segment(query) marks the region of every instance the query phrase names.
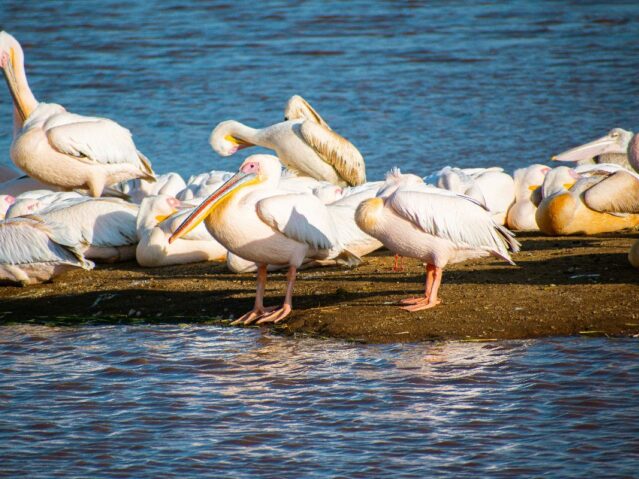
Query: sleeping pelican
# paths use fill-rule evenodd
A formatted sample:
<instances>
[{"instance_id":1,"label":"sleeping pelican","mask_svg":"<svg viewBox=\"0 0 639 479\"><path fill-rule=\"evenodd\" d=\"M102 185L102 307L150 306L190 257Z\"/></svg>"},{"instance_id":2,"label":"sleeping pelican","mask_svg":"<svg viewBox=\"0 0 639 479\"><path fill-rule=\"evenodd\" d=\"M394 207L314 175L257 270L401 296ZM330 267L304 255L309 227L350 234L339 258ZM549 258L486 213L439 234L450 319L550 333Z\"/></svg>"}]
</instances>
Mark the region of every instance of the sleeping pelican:
<instances>
[{"instance_id":1,"label":"sleeping pelican","mask_svg":"<svg viewBox=\"0 0 639 479\"><path fill-rule=\"evenodd\" d=\"M286 121L261 129L254 129L236 121L230 120L219 123L211 134L210 143L213 149L222 156L228 156L243 148L251 146L260 146L274 150L281 161L288 169L302 176L308 176L341 186L362 184L366 181L364 160L359 151L347 140L330 129L326 123L305 100L298 96L294 96L289 100L286 110Z\"/></svg>"},{"instance_id":2,"label":"sleeping pelican","mask_svg":"<svg viewBox=\"0 0 639 479\"><path fill-rule=\"evenodd\" d=\"M305 259L325 259L342 256L348 259L354 257L338 244L333 224L326 208L316 196L304 194L292 194L277 188L281 173L281 164L276 157L269 155L252 155L243 162L238 172L200 205L195 210L175 232L169 240L170 244L205 219L210 233L231 252L245 259L258 264L256 297L253 310L240 317L235 323L249 324L256 321L260 323L281 321L289 315L292 309L293 288L297 270ZM283 307L272 310L264 307L263 300L268 264L279 265L288 265L287 287Z\"/></svg>"},{"instance_id":3,"label":"sleeping pelican","mask_svg":"<svg viewBox=\"0 0 639 479\"><path fill-rule=\"evenodd\" d=\"M535 217L538 201L533 203L533 196L541 193L540 189L546 174L552 169L542 164L534 164L526 168L522 168L515 170L514 174L515 192L515 201L508 210L506 222L507 227L513 230L522 231L538 231L539 229Z\"/></svg>"},{"instance_id":4,"label":"sleeping pelican","mask_svg":"<svg viewBox=\"0 0 639 479\"><path fill-rule=\"evenodd\" d=\"M0 222L0 281L18 282L24 285L34 284L49 280L65 271L77 268L90 269L94 266L92 262L85 259L77 243L69 235L68 228L54 223L46 223L38 217L31 216L22 218L16 218Z\"/></svg>"},{"instance_id":5,"label":"sleeping pelican","mask_svg":"<svg viewBox=\"0 0 639 479\"><path fill-rule=\"evenodd\" d=\"M174 197L186 188L186 184L182 177L176 172L169 172L169 173L158 175L154 181L138 178L119 183L112 188L112 190L120 193L133 203L140 204L144 198L151 196L165 195Z\"/></svg>"},{"instance_id":6,"label":"sleeping pelican","mask_svg":"<svg viewBox=\"0 0 639 479\"><path fill-rule=\"evenodd\" d=\"M2 30L0 34L0 65L14 102L14 138L10 152L13 163L33 178L47 184L65 189L86 188L92 196L99 197L105 187L132 178L155 179L148 159L137 150L128 130L107 118L87 117L70 113L58 104L38 103L29 87L24 68L24 56L21 46L14 37Z\"/></svg>"},{"instance_id":7,"label":"sleeping pelican","mask_svg":"<svg viewBox=\"0 0 639 479\"><path fill-rule=\"evenodd\" d=\"M81 198L70 198L50 205L38 211L37 216L41 218L47 223L54 223L64 225L74 242L81 245L80 250L86 258L99 262L119 262L131 260L135 257L135 247L137 243L136 222L138 206L116 198L95 198L83 197Z\"/></svg>"},{"instance_id":8,"label":"sleeping pelican","mask_svg":"<svg viewBox=\"0 0 639 479\"><path fill-rule=\"evenodd\" d=\"M631 141L639 142L639 138L630 131L619 128L614 128L602 137L582 145L570 149L552 157L552 161L575 162L580 165L588 164L611 163L618 164L629 170L639 171L639 162L636 156L632 159L629 148Z\"/></svg>"},{"instance_id":9,"label":"sleeping pelican","mask_svg":"<svg viewBox=\"0 0 639 479\"><path fill-rule=\"evenodd\" d=\"M437 295L442 278L442 269L448 264L489 255L497 256L514 265L508 251L518 252L520 246L510 231L494 222L487 210L471 198L433 187L425 186L420 178L414 175L403 175L397 168L388 173L385 186L378 192L377 197L362 202L356 212L356 222L362 230L381 241L388 249L401 255L421 259L426 267L426 283L424 296L402 300L403 309L412 312L434 307L441 302Z\"/></svg>"},{"instance_id":10,"label":"sleeping pelican","mask_svg":"<svg viewBox=\"0 0 639 479\"><path fill-rule=\"evenodd\" d=\"M186 235L170 244L168 239L184 220L193 210L193 208L179 211L183 204L175 198L165 195L145 198L141 203L137 221L137 229L139 240L136 251L137 262L143 267L152 267L208 261L223 261L226 257L227 250L211 236L203 225L199 225Z\"/></svg>"},{"instance_id":11,"label":"sleeping pelican","mask_svg":"<svg viewBox=\"0 0 639 479\"><path fill-rule=\"evenodd\" d=\"M542 187L543 198L536 212L536 220L542 232L552 235L584 234L589 235L621 230L639 225L639 175L617 166L617 170L604 167L597 171L591 171L589 175L582 176L567 190L557 186L546 188L546 183L552 180L552 175L563 167L557 168L548 173Z\"/></svg>"},{"instance_id":12,"label":"sleeping pelican","mask_svg":"<svg viewBox=\"0 0 639 479\"><path fill-rule=\"evenodd\" d=\"M505 225L507 212L515 198L515 187L513 178L499 167L481 168L468 168L464 169L448 166L439 171L436 186L453 192L471 197L487 208L493 214L493 218L498 224Z\"/></svg>"}]
</instances>

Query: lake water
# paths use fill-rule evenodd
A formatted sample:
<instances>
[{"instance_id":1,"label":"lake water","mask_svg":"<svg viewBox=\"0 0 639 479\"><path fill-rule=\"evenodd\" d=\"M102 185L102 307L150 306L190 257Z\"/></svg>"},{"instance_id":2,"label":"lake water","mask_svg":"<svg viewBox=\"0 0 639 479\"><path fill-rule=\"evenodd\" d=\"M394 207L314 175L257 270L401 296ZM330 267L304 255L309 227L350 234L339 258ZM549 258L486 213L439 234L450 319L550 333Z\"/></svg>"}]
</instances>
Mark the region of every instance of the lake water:
<instances>
[{"instance_id":1,"label":"lake water","mask_svg":"<svg viewBox=\"0 0 639 479\"><path fill-rule=\"evenodd\" d=\"M209 326L124 325L63 327L0 325L0 477L136 477L247 477L634 477L639 469L639 344L638 340L566 339L481 344L452 342L382 346L274 337L265 332ZM129 128L158 173L175 170L186 176L210 169L234 170L251 149L235 157L219 158L209 149L208 135L217 122L232 118L256 127L282 121L284 103L294 93L306 97L335 129L353 141L366 158L369 179L376 179L393 166L424 175L445 165L518 167L548 159L553 154L618 126L635 130L639 99L639 4L635 2L550 1L474 2L352 2L64 1L3 0L0 10L0 26L15 35L24 46L30 83L38 100L61 103L73 112L110 117ZM0 87L1 163L7 163L12 121L9 94Z\"/></svg>"},{"instance_id":2,"label":"lake water","mask_svg":"<svg viewBox=\"0 0 639 479\"><path fill-rule=\"evenodd\" d=\"M639 341L571 338L487 343L448 342L396 345L366 345L271 336L258 330L187 325L118 325L71 327L0 326L0 476L5 477L123 477L146 478L191 477L275 478L364 477L552 477L569 478L636 477L639 458Z\"/></svg>"}]
</instances>

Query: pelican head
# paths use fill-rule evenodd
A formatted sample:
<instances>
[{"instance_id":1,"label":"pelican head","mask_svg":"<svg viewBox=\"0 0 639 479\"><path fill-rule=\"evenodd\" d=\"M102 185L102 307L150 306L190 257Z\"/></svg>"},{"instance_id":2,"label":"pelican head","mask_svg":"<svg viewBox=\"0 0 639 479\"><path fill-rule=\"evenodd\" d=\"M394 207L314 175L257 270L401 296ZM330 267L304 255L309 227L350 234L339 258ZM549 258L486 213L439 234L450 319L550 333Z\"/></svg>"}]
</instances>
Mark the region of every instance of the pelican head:
<instances>
[{"instance_id":1,"label":"pelican head","mask_svg":"<svg viewBox=\"0 0 639 479\"><path fill-rule=\"evenodd\" d=\"M626 154L630 140L633 138L633 133L629 131L619 128L614 128L604 136L590 142L571 149L552 157L552 161L559 161L574 162L588 160L597 156L605 154Z\"/></svg>"},{"instance_id":2,"label":"pelican head","mask_svg":"<svg viewBox=\"0 0 639 479\"><path fill-rule=\"evenodd\" d=\"M222 156L231 156L239 150L253 145L253 144L237 136L239 131L245 126L235 120L228 120L220 123L215 127L210 136L209 142L214 151L215 151Z\"/></svg>"},{"instance_id":3,"label":"pelican head","mask_svg":"<svg viewBox=\"0 0 639 479\"><path fill-rule=\"evenodd\" d=\"M251 186L262 185L276 186L281 176L282 165L276 156L259 154L249 156L241 165L239 171L224 183L201 203L185 220L175 231L169 239L170 243L192 230L214 211L218 206L227 202L223 200L229 199L243 189Z\"/></svg>"},{"instance_id":4,"label":"pelican head","mask_svg":"<svg viewBox=\"0 0 639 479\"><path fill-rule=\"evenodd\" d=\"M21 46L13 36L4 31L0 31L0 65L6 82L13 99L16 111L22 121L26 120L35 107L34 103L25 95L26 77L24 74L24 54Z\"/></svg>"},{"instance_id":5,"label":"pelican head","mask_svg":"<svg viewBox=\"0 0 639 479\"><path fill-rule=\"evenodd\" d=\"M542 198L546 198L553 195L570 189L581 176L573 169L565 166L560 166L549 171L545 177L542 186Z\"/></svg>"}]
</instances>

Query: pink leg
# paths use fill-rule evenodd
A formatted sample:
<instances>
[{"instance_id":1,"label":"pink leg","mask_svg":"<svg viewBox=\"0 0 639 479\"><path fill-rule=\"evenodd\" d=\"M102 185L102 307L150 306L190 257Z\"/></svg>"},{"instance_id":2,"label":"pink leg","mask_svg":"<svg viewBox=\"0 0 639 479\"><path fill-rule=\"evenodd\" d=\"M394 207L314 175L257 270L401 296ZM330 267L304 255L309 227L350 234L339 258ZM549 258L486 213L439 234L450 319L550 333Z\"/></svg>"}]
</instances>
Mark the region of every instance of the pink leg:
<instances>
[{"instance_id":1,"label":"pink leg","mask_svg":"<svg viewBox=\"0 0 639 479\"><path fill-rule=\"evenodd\" d=\"M256 294L254 308L250 311L231 323L232 325L243 324L247 325L252 323L263 316L268 312L272 310L272 308L264 308L263 303L267 273L267 265L258 265Z\"/></svg>"},{"instance_id":2,"label":"pink leg","mask_svg":"<svg viewBox=\"0 0 639 479\"><path fill-rule=\"evenodd\" d=\"M426 263L426 265L425 295L423 296L417 297L400 300L400 304L405 305L410 305L420 303L429 297L432 287L433 277L435 269L435 266Z\"/></svg>"},{"instance_id":3,"label":"pink leg","mask_svg":"<svg viewBox=\"0 0 639 479\"><path fill-rule=\"evenodd\" d=\"M257 322L257 324L270 323L279 323L289 315L292 310L292 302L293 290L296 277L296 266L289 266L287 277L287 288L284 302L281 308L277 309L270 313L263 315Z\"/></svg>"},{"instance_id":4,"label":"pink leg","mask_svg":"<svg viewBox=\"0 0 639 479\"><path fill-rule=\"evenodd\" d=\"M432 284L429 292L428 287L428 283L427 285L424 298L418 302L401 308L407 311L412 312L431 308L441 303L441 300L437 297L442 278L442 269L432 265L427 266L433 268L432 275Z\"/></svg>"},{"instance_id":5,"label":"pink leg","mask_svg":"<svg viewBox=\"0 0 639 479\"><path fill-rule=\"evenodd\" d=\"M394 257L394 262L393 271L398 272L398 271L402 271L404 270L403 261L403 257L402 257L398 254L397 253Z\"/></svg>"}]
</instances>

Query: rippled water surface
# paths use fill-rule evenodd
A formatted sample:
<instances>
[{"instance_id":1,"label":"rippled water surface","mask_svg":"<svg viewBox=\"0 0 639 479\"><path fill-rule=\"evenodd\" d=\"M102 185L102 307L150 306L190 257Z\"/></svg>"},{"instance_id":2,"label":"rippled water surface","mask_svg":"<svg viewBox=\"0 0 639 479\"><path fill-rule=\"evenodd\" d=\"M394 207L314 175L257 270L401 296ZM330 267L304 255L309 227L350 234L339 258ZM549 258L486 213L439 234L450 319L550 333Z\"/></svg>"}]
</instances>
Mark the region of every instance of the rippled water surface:
<instances>
[{"instance_id":1,"label":"rippled water surface","mask_svg":"<svg viewBox=\"0 0 639 479\"><path fill-rule=\"evenodd\" d=\"M71 327L19 326L0 326L0 475L11 477L133 477L137 478L196 477L363 477L636 477L639 453L639 344L637 340L574 339L489 343L450 342L397 345L367 345L275 337L252 330L203 326L124 325Z\"/></svg>"},{"instance_id":2,"label":"rippled water surface","mask_svg":"<svg viewBox=\"0 0 639 479\"><path fill-rule=\"evenodd\" d=\"M220 158L208 146L208 135L217 122L232 118L257 127L282 121L285 101L296 92L308 98L333 127L353 141L364 153L370 179L378 178L394 164L423 175L448 163L463 166L501 165L510 168L549 159L552 154L618 126L635 130L639 99L639 3L582 1L440 2L350 1L152 1L88 0L83 2L3 0L0 10L0 25L24 43L30 84L39 100L61 103L74 112L111 117L131 129L139 148L151 159L157 172L175 170L185 175L212 169L236 169L242 157ZM4 126L0 139L0 151L7 152L11 138L9 96L4 87L0 88L0 112Z\"/></svg>"}]
</instances>

